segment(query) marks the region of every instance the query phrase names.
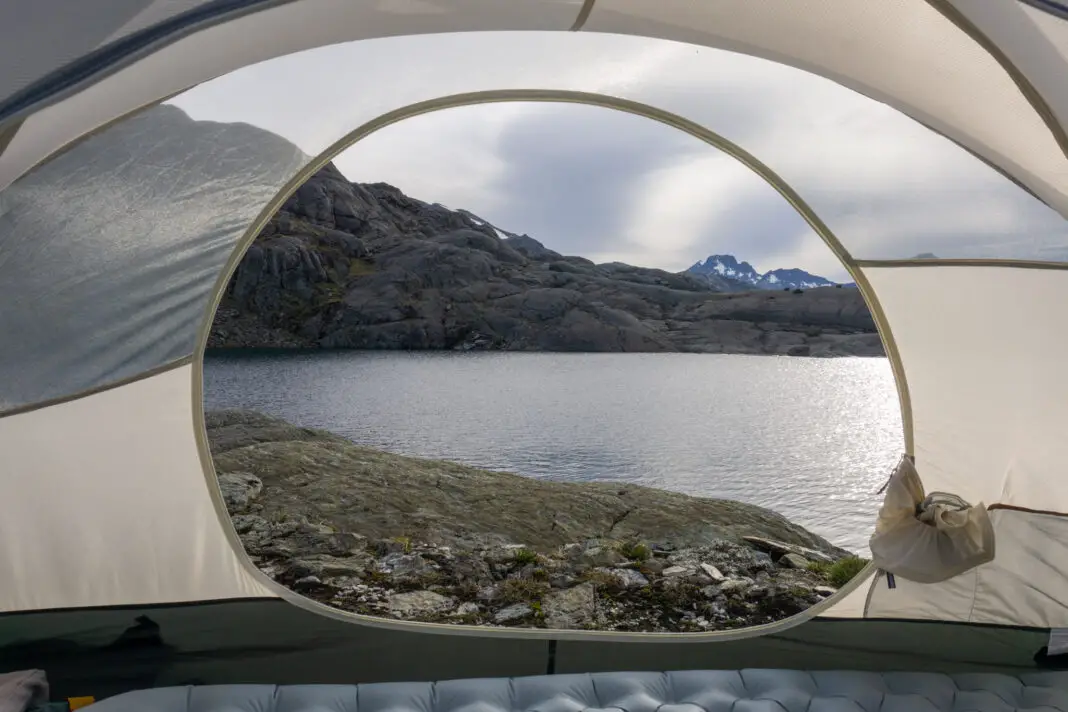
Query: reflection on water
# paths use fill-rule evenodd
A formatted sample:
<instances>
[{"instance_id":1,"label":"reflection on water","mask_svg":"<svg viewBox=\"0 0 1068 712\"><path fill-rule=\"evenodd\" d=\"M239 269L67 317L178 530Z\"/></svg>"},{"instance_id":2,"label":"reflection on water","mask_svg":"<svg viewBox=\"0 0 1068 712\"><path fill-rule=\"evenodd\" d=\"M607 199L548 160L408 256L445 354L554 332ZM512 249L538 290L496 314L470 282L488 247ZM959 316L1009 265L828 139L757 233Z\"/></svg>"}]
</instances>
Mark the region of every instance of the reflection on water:
<instances>
[{"instance_id":1,"label":"reflection on water","mask_svg":"<svg viewBox=\"0 0 1068 712\"><path fill-rule=\"evenodd\" d=\"M560 354L335 352L295 354L235 353L207 358L205 372L205 407L248 407L306 426L327 428L362 444L399 453L445 459L557 480L619 480L698 495L733 498L775 509L837 544L864 552L880 499L876 494L903 448L899 408L889 365L885 359L818 359L682 354Z\"/></svg>"}]
</instances>

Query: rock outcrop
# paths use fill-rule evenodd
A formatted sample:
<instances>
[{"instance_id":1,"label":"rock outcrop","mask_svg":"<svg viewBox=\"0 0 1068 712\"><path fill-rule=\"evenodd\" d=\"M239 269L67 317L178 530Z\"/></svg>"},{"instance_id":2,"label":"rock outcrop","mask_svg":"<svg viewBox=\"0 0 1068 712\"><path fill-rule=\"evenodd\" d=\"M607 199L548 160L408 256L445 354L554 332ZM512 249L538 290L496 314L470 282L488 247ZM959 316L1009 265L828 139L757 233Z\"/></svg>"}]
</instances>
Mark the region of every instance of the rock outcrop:
<instances>
[{"instance_id":1,"label":"rock outcrop","mask_svg":"<svg viewBox=\"0 0 1068 712\"><path fill-rule=\"evenodd\" d=\"M260 568L286 586L328 604L361 613L410 620L505 626L663 631L717 630L765 623L794 614L832 594L863 562L771 510L732 501L702 498L624 484L547 482L445 462L406 457L360 447L332 433L299 427L246 410L207 413L208 434L223 496L247 551Z\"/></svg>"},{"instance_id":2,"label":"rock outcrop","mask_svg":"<svg viewBox=\"0 0 1068 712\"><path fill-rule=\"evenodd\" d=\"M866 306L856 289L823 288L810 290L739 292L741 285L727 279L635 267L619 263L601 264L551 251L531 237L501 231L473 214L415 200L387 184L353 184L329 164L302 186L269 222L239 264L212 327L208 348L492 349L530 351L619 351L778 354L822 356L883 354L881 344Z\"/></svg>"}]
</instances>

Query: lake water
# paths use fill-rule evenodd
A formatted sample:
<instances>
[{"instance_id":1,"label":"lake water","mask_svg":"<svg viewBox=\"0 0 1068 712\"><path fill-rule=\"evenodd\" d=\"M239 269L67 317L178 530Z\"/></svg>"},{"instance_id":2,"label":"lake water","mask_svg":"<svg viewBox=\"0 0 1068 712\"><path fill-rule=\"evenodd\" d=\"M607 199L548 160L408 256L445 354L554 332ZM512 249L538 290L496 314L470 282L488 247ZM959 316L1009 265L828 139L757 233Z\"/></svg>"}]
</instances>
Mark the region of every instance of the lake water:
<instances>
[{"instance_id":1,"label":"lake water","mask_svg":"<svg viewBox=\"0 0 1068 712\"><path fill-rule=\"evenodd\" d=\"M903 449L899 408L889 362L884 359L813 359L732 355L634 354L328 352L288 354L246 352L207 357L205 365L205 407L244 407L279 416L299 425L328 429L365 445L402 454L440 458L547 479L623 481L698 495L731 498L771 508L842 546L865 553L881 498L877 493Z\"/></svg>"}]
</instances>

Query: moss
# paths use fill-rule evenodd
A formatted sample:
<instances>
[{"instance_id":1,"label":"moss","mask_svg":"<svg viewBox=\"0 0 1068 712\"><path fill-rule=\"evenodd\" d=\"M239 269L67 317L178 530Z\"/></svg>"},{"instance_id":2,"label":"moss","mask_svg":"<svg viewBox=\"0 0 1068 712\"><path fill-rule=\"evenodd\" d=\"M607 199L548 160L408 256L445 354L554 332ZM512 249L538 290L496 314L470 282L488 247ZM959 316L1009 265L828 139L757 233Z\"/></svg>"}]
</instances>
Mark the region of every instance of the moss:
<instances>
[{"instance_id":1,"label":"moss","mask_svg":"<svg viewBox=\"0 0 1068 712\"><path fill-rule=\"evenodd\" d=\"M821 576L834 586L840 588L846 584L853 578L869 563L868 559L853 555L843 558L833 563L818 561L811 562L807 565L808 570Z\"/></svg>"},{"instance_id":2,"label":"moss","mask_svg":"<svg viewBox=\"0 0 1068 712\"><path fill-rule=\"evenodd\" d=\"M828 580L836 587L840 588L845 585L861 571L870 562L866 559L858 556L850 556L839 560L830 565L828 569L827 576Z\"/></svg>"},{"instance_id":3,"label":"moss","mask_svg":"<svg viewBox=\"0 0 1068 712\"><path fill-rule=\"evenodd\" d=\"M647 544L641 543L625 544L621 549L622 554L632 561L639 562L643 562L649 560L652 555L652 550Z\"/></svg>"}]
</instances>

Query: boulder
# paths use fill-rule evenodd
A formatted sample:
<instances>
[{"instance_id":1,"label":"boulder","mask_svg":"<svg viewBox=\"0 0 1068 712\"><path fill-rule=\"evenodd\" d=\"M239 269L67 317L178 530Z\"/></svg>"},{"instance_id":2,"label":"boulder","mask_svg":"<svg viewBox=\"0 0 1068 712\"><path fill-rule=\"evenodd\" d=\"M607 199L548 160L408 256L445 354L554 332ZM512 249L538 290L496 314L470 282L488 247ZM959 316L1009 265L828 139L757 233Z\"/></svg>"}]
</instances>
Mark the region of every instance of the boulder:
<instances>
[{"instance_id":1,"label":"boulder","mask_svg":"<svg viewBox=\"0 0 1068 712\"><path fill-rule=\"evenodd\" d=\"M596 605L595 590L592 584L585 583L571 588L552 592L542 602L542 609L544 613L546 627L560 629L571 629L582 628L593 621L596 613Z\"/></svg>"},{"instance_id":2,"label":"boulder","mask_svg":"<svg viewBox=\"0 0 1068 712\"><path fill-rule=\"evenodd\" d=\"M388 600L388 607L390 614L397 618L409 618L418 617L445 612L454 606L452 600L440 594L429 591L414 591L405 593L397 593L390 596Z\"/></svg>"},{"instance_id":3,"label":"boulder","mask_svg":"<svg viewBox=\"0 0 1068 712\"><path fill-rule=\"evenodd\" d=\"M219 474L218 481L228 511L244 511L249 505L262 491L263 483L258 477L249 473L239 472Z\"/></svg>"}]
</instances>

